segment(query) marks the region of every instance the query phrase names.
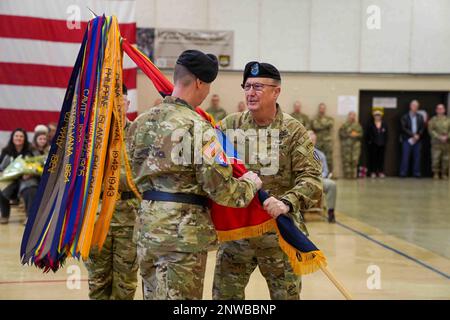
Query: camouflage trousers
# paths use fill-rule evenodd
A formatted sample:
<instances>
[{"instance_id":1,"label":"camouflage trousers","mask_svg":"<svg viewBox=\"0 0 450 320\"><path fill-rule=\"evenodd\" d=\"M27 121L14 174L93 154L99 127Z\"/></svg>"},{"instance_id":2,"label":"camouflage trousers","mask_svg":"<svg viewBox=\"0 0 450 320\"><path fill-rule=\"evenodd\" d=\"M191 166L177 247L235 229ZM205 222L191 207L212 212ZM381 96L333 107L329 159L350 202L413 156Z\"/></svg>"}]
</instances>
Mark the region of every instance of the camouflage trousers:
<instances>
[{"instance_id":1,"label":"camouflage trousers","mask_svg":"<svg viewBox=\"0 0 450 320\"><path fill-rule=\"evenodd\" d=\"M316 148L323 152L325 154L328 168L330 173L334 172L333 171L333 146L332 141L323 141L319 142L319 140L316 144Z\"/></svg>"},{"instance_id":2,"label":"camouflage trousers","mask_svg":"<svg viewBox=\"0 0 450 320\"><path fill-rule=\"evenodd\" d=\"M269 233L259 237L235 241L225 242L221 244L217 253L213 287L213 299L218 300L245 299L245 288L253 271L258 266L268 285L271 299L276 300L299 300L301 288L301 277L294 274L287 257L278 245L277 235L273 233Z\"/></svg>"},{"instance_id":3,"label":"camouflage trousers","mask_svg":"<svg viewBox=\"0 0 450 320\"><path fill-rule=\"evenodd\" d=\"M432 144L431 148L432 156L432 171L435 173L439 173L439 172L445 175L449 175L449 144Z\"/></svg>"},{"instance_id":4,"label":"camouflage trousers","mask_svg":"<svg viewBox=\"0 0 450 320\"><path fill-rule=\"evenodd\" d=\"M358 166L361 150L361 144L358 140L358 142L354 142L350 143L341 142L341 156L343 168L343 173L345 178L357 178Z\"/></svg>"},{"instance_id":5,"label":"camouflage trousers","mask_svg":"<svg viewBox=\"0 0 450 320\"><path fill-rule=\"evenodd\" d=\"M138 252L141 276L143 281L143 295L145 300L198 300L202 299L203 291L203 284L206 267L207 255L207 251L197 252L158 252L151 249L138 246Z\"/></svg>"},{"instance_id":6,"label":"camouflage trousers","mask_svg":"<svg viewBox=\"0 0 450 320\"><path fill-rule=\"evenodd\" d=\"M89 299L102 300L133 300L137 285L137 273L138 269L136 244L132 241L133 237L133 226L119 227L111 226L103 247L100 253L95 247L90 251L89 259L85 262L88 272L89 294Z\"/></svg>"}]
</instances>

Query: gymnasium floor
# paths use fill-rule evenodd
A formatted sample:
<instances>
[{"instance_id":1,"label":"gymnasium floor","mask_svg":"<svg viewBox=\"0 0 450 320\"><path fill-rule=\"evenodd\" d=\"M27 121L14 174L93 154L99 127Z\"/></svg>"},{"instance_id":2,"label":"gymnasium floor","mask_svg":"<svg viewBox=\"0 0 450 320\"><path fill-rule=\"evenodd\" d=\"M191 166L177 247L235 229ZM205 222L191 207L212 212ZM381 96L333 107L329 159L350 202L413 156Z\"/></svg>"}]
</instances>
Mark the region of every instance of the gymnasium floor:
<instances>
[{"instance_id":1,"label":"gymnasium floor","mask_svg":"<svg viewBox=\"0 0 450 320\"><path fill-rule=\"evenodd\" d=\"M388 178L383 180L338 180L337 224L328 224L322 217L312 214L306 216L312 241L327 255L330 269L356 299L450 299L450 183L442 181ZM22 266L19 262L19 247L24 227L22 225L23 214L15 209L8 225L0 225L0 299L88 299L87 274L83 264L70 259L66 267L56 273L42 274L36 267ZM344 299L323 273L319 271L303 278L302 299ZM267 287L260 273L256 271L252 276L246 292L247 299L269 299ZM210 252L205 282L204 299L211 299L211 291L215 252ZM73 266L79 266L81 271L80 288L68 289L67 283L68 271L73 270ZM139 285L135 299L142 299L141 289ZM373 279L377 279L379 274L380 287L374 286Z\"/></svg>"}]
</instances>

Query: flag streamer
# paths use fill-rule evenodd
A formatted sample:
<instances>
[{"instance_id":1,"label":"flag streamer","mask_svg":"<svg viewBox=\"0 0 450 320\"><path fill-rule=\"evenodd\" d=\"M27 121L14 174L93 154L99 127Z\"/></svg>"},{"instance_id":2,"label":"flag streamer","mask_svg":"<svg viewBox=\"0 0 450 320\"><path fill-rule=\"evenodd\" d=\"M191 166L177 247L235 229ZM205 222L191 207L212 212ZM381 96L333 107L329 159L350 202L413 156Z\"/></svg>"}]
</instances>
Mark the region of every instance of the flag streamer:
<instances>
[{"instance_id":1,"label":"flag streamer","mask_svg":"<svg viewBox=\"0 0 450 320\"><path fill-rule=\"evenodd\" d=\"M31 263L45 271L58 270L68 257L87 258L92 246L96 245L101 249L107 234L116 199L120 196L118 188L121 165L125 165L128 184L137 197L141 198L133 182L124 142L123 123L124 110L122 97L123 57L120 41L120 33L117 18L113 16L99 16L89 22L75 63L65 96L55 137L50 150L37 193L23 236L20 255L23 264ZM95 219L99 209L101 190L104 190L99 218Z\"/></svg>"}]
</instances>

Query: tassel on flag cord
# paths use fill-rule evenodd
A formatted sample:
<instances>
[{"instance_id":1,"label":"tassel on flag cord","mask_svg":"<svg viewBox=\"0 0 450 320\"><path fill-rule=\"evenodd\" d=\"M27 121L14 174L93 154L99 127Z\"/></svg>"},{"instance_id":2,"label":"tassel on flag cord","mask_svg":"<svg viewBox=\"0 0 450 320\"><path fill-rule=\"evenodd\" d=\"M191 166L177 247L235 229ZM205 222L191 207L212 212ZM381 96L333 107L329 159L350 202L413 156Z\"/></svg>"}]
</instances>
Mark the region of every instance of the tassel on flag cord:
<instances>
[{"instance_id":1,"label":"tassel on flag cord","mask_svg":"<svg viewBox=\"0 0 450 320\"><path fill-rule=\"evenodd\" d=\"M279 244L281 248L288 257L294 272L299 275L303 275L315 272L320 268L347 300L352 300L351 296L345 288L327 268L326 258L320 250L298 229L290 218L284 215L279 216L276 221L269 216L262 207L262 203L268 198L268 194L261 189L247 208L231 208L221 206L211 201L211 215L220 241L230 241L259 236L270 231L276 231L279 236ZM152 82L157 90L163 97L172 93L173 85L151 61L148 57L130 44L126 39L122 39L122 48ZM244 164L238 158L237 152L221 130L216 127L217 134L225 152L226 161L232 165L234 177L239 177L247 171ZM196 107L196 112L214 125L214 119L200 107Z\"/></svg>"}]
</instances>

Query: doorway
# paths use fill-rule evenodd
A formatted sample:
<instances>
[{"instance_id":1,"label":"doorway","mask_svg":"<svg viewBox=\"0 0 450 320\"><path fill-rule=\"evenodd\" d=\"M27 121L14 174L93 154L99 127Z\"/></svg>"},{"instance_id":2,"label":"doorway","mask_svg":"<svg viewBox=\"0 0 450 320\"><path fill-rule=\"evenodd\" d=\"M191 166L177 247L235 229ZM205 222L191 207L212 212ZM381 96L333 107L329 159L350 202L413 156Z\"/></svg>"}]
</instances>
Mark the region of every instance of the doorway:
<instances>
[{"instance_id":1,"label":"doorway","mask_svg":"<svg viewBox=\"0 0 450 320\"><path fill-rule=\"evenodd\" d=\"M440 103L447 104L449 93L440 91L393 91L385 90L381 91L361 90L359 94L359 120L364 129L371 120L373 98L396 98L396 107L388 108L384 108L384 119L388 128L388 139L385 156L385 172L386 176L398 176L401 156L401 147L399 138L400 134L400 120L401 116L409 111L409 103L415 99L419 101L421 110L425 111L427 115L427 122L435 113L435 106ZM431 153L430 138L426 127L422 142L421 169L423 177L432 177L431 166ZM367 162L368 153L366 143L363 143L362 155L361 160L362 165L367 167Z\"/></svg>"}]
</instances>

